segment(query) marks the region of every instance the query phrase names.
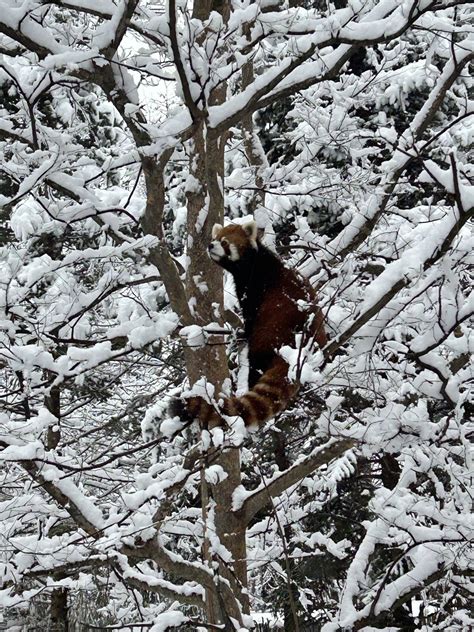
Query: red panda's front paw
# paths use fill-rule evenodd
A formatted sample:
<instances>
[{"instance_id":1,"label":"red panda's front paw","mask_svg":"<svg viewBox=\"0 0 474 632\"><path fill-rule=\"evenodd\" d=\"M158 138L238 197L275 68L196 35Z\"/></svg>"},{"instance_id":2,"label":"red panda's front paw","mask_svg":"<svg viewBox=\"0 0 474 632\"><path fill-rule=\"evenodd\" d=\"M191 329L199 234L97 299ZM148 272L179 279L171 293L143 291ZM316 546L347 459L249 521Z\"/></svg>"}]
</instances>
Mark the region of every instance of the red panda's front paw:
<instances>
[{"instance_id":1,"label":"red panda's front paw","mask_svg":"<svg viewBox=\"0 0 474 632\"><path fill-rule=\"evenodd\" d=\"M181 398L172 398L169 403L167 412L169 417L172 418L178 417L182 422L188 422L193 420L194 418L188 406L189 400Z\"/></svg>"},{"instance_id":2,"label":"red panda's front paw","mask_svg":"<svg viewBox=\"0 0 474 632\"><path fill-rule=\"evenodd\" d=\"M168 406L168 415L171 419L178 417L180 421L186 424L191 422L197 420L204 426L212 422L213 426L222 424L221 414L209 403L199 396L193 396L185 398L175 398L171 400Z\"/></svg>"}]
</instances>

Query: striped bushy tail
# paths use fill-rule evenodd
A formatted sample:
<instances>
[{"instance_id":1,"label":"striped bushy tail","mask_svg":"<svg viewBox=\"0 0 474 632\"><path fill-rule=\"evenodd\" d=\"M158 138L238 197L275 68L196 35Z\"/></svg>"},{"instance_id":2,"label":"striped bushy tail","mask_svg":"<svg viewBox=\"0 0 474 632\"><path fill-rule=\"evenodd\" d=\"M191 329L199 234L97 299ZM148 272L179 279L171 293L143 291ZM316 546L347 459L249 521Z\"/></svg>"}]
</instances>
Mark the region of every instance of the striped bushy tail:
<instances>
[{"instance_id":1,"label":"striped bushy tail","mask_svg":"<svg viewBox=\"0 0 474 632\"><path fill-rule=\"evenodd\" d=\"M299 385L289 380L287 376L289 366L282 358L276 357L268 369L250 391L239 397L226 397L218 409L199 396L190 397L183 400L173 400L168 413L173 416L179 416L183 421L187 419L199 419L203 426L214 425L221 423L221 415L230 416L240 416L244 421L246 426L261 425L267 420L283 410L287 405L290 399L297 393Z\"/></svg>"}]
</instances>

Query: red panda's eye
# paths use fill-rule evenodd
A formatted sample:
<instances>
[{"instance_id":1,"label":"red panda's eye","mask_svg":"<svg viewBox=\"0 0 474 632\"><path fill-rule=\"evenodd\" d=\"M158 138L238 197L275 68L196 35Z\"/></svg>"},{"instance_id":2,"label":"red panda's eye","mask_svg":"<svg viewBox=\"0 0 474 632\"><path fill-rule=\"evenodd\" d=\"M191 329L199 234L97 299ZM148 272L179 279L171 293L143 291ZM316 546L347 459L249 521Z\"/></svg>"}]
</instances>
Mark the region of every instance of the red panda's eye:
<instances>
[{"instance_id":1,"label":"red panda's eye","mask_svg":"<svg viewBox=\"0 0 474 632\"><path fill-rule=\"evenodd\" d=\"M221 245L226 246L229 244L228 240L226 238L222 238L224 239L221 239Z\"/></svg>"}]
</instances>

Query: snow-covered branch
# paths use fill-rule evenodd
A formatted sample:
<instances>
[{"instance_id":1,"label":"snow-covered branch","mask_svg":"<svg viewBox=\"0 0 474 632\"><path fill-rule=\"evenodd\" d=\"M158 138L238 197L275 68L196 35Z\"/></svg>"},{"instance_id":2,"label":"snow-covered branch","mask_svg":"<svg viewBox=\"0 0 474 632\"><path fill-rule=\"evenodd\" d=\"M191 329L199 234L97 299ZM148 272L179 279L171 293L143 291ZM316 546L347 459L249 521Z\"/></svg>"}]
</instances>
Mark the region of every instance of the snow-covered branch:
<instances>
[{"instance_id":1,"label":"snow-covered branch","mask_svg":"<svg viewBox=\"0 0 474 632\"><path fill-rule=\"evenodd\" d=\"M37 629L39 625L114 627L143 625L153 631L172 626L248 629L267 620L269 628L305 628L470 629L467 571L472 497L469 467L473 332L472 138L470 3L457 0L372 0L346 3L216 2L51 0L46 2L0 0L0 543L0 606L8 623ZM314 285L329 342L323 352L301 344L300 336L280 350L303 386L279 414L251 434L236 417L230 429L216 414L198 420L170 418L170 400L196 394L214 403L230 395L244 409L253 398L256 417L264 407L259 397L278 399L284 372L268 385L247 348L251 319L261 319L261 332L279 333L281 309L276 282L270 310L235 316L246 299L208 255L214 224L245 223L256 219L258 239ZM229 251L232 262L246 250L242 242ZM248 288L269 282L251 272Z\"/></svg>"},{"instance_id":2,"label":"snow-covered branch","mask_svg":"<svg viewBox=\"0 0 474 632\"><path fill-rule=\"evenodd\" d=\"M337 237L330 245L330 250L337 257L342 259L362 244L368 237L386 210L396 187L401 177L412 161L417 159L418 155L423 153L423 145L430 143L420 143L422 136L438 112L449 90L459 77L463 70L474 58L474 54L472 50L473 42L471 37L453 46L453 55L446 63L435 85L422 107L413 118L410 124L398 138L392 157L384 166L384 175L377 194L373 196L364 212L357 215L353 220Z\"/></svg>"},{"instance_id":3,"label":"snow-covered branch","mask_svg":"<svg viewBox=\"0 0 474 632\"><path fill-rule=\"evenodd\" d=\"M260 487L242 499L239 490L238 497L234 501L234 508L246 523L250 523L256 514L271 502L273 498L277 497L307 476L313 474L316 469L324 465L328 465L333 460L338 458L354 446L354 441L347 439L345 440L332 440L328 443L315 449L313 453L296 461L289 469L275 475L272 479L264 481Z\"/></svg>"}]
</instances>

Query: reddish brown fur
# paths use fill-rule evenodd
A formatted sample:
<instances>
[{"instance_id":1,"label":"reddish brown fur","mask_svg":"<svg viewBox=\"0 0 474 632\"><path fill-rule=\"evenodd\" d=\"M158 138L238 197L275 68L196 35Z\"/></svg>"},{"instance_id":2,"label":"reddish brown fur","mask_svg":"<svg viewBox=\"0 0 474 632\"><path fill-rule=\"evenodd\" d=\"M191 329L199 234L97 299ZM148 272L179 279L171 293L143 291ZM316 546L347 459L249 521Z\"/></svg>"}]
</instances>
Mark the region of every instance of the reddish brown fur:
<instances>
[{"instance_id":1,"label":"reddish brown fur","mask_svg":"<svg viewBox=\"0 0 474 632\"><path fill-rule=\"evenodd\" d=\"M226 240L237 247L241 256L241 258L249 246L249 235L244 232L241 226L235 224L231 224L213 232L213 238L219 241ZM230 254L229 246L224 245L224 249Z\"/></svg>"},{"instance_id":2,"label":"reddish brown fur","mask_svg":"<svg viewBox=\"0 0 474 632\"><path fill-rule=\"evenodd\" d=\"M285 408L289 401L298 392L298 384L288 379L288 363L277 354L282 345L294 345L295 333L303 333L303 344L315 340L322 349L327 342L322 314L316 303L316 295L309 282L293 270L286 268L278 258L258 241L254 222L243 226L230 225L223 228L217 225L213 229L213 241L209 248L212 257L233 275L240 304L242 309L249 352L249 390L244 396L224 398L220 412L200 398L194 397L186 400L187 411L192 417L200 419L202 423L217 422L221 414L241 416L247 425L260 424ZM305 310L298 302L307 304Z\"/></svg>"}]
</instances>

